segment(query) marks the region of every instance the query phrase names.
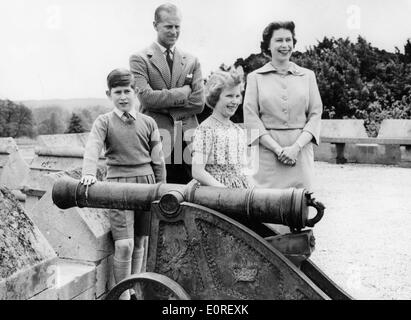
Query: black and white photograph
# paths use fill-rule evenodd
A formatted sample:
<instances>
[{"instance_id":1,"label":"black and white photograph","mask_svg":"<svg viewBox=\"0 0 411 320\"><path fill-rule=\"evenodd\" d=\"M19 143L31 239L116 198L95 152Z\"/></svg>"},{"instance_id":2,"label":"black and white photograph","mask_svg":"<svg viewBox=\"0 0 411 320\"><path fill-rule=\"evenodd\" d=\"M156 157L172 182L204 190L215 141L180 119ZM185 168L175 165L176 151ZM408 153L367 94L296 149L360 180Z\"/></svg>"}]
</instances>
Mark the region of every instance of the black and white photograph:
<instances>
[{"instance_id":1,"label":"black and white photograph","mask_svg":"<svg viewBox=\"0 0 411 320\"><path fill-rule=\"evenodd\" d=\"M0 300L141 300L170 300L146 309L156 318L189 318L250 317L258 308L251 302L266 300L411 300L411 0L209 0L20 0L0 2Z\"/></svg>"}]
</instances>

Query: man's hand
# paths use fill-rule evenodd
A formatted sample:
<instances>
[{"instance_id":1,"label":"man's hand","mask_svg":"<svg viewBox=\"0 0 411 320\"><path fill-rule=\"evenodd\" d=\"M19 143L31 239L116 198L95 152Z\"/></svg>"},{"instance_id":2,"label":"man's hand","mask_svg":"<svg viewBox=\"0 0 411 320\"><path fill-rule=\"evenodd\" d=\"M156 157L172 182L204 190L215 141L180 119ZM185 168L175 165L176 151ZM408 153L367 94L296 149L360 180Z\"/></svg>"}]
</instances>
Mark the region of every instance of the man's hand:
<instances>
[{"instance_id":1,"label":"man's hand","mask_svg":"<svg viewBox=\"0 0 411 320\"><path fill-rule=\"evenodd\" d=\"M183 85L185 86L181 87L186 90L186 92L187 98L192 92L192 90L190 85L186 84Z\"/></svg>"},{"instance_id":2,"label":"man's hand","mask_svg":"<svg viewBox=\"0 0 411 320\"><path fill-rule=\"evenodd\" d=\"M80 183L81 183L86 186L88 186L94 184L97 180L95 176L91 175L86 175L81 178Z\"/></svg>"},{"instance_id":3,"label":"man's hand","mask_svg":"<svg viewBox=\"0 0 411 320\"><path fill-rule=\"evenodd\" d=\"M295 144L293 145L288 147L284 147L282 151L278 157L278 160L283 163L291 166L295 165L297 158L298 155L300 151L300 148L296 145Z\"/></svg>"}]
</instances>

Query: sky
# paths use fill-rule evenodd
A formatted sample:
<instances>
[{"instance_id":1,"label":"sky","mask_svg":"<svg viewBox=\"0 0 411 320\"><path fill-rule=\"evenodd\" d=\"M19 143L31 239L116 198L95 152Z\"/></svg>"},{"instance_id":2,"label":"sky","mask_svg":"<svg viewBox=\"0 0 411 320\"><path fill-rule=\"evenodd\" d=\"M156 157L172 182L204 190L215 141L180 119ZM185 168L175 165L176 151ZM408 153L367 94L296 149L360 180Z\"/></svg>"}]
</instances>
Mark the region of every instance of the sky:
<instances>
[{"instance_id":1,"label":"sky","mask_svg":"<svg viewBox=\"0 0 411 320\"><path fill-rule=\"evenodd\" d=\"M105 98L106 75L114 68L129 67L128 60L130 55L150 45L156 36L152 23L155 8L165 1L152 0L0 0L0 99L22 100L39 99ZM325 36L348 37L355 41L358 35L365 37L373 46L393 52L397 46L402 52L406 40L411 37L411 0L221 0L169 0L181 9L183 16L181 33L177 46L197 56L201 63L204 77L223 63L230 65L239 57L247 58L251 53L258 53L262 31L267 24L276 20L292 20L296 23L297 50L303 51L309 46L314 45Z\"/></svg>"}]
</instances>

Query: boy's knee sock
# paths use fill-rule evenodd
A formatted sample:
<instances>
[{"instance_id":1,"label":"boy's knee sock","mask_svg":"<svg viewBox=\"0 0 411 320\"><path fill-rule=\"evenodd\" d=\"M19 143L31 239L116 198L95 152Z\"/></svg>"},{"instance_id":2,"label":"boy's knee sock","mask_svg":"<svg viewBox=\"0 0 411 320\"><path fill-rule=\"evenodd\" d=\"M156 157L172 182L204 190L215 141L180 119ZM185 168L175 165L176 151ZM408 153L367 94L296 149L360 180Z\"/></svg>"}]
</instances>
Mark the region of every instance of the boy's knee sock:
<instances>
[{"instance_id":1,"label":"boy's knee sock","mask_svg":"<svg viewBox=\"0 0 411 320\"><path fill-rule=\"evenodd\" d=\"M131 272L131 260L128 260L124 261L117 259L114 255L113 262L113 271L116 284L127 277L130 276ZM129 290L127 290L120 296L120 300L128 300L130 299Z\"/></svg>"},{"instance_id":2,"label":"boy's knee sock","mask_svg":"<svg viewBox=\"0 0 411 320\"><path fill-rule=\"evenodd\" d=\"M143 271L142 268L144 256L144 247L140 247L142 248L134 249L132 256L132 271L131 269L132 274L137 274L142 272Z\"/></svg>"}]
</instances>

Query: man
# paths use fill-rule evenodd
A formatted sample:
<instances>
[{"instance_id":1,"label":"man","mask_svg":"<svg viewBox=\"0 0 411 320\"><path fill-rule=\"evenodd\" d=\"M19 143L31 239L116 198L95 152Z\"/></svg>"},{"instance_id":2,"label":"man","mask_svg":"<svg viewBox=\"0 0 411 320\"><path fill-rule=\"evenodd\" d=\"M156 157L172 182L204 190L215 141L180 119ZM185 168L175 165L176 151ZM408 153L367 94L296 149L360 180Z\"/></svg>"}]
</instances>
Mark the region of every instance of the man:
<instances>
[{"instance_id":1,"label":"man","mask_svg":"<svg viewBox=\"0 0 411 320\"><path fill-rule=\"evenodd\" d=\"M178 8L172 4L163 4L156 9L153 25L157 33L157 40L146 49L130 57L130 69L136 79L136 84L139 90L138 96L141 103L141 112L154 118L159 128L162 138L164 154L166 158L167 182L186 184L191 180L191 166L187 163L191 158L190 146L192 133L198 125L196 114L201 113L204 107L204 88L200 65L197 58L178 49L175 45L179 37L181 22L181 14Z\"/></svg>"}]
</instances>

